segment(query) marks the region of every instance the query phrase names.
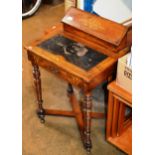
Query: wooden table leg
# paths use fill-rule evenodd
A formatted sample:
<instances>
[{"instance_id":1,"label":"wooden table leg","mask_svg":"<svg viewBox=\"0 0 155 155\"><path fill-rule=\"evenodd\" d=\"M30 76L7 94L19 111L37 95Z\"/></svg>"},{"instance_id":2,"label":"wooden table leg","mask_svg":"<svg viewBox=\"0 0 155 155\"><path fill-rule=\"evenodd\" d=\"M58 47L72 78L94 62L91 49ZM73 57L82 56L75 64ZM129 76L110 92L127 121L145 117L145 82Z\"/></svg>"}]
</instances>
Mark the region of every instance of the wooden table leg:
<instances>
[{"instance_id":1,"label":"wooden table leg","mask_svg":"<svg viewBox=\"0 0 155 155\"><path fill-rule=\"evenodd\" d=\"M76 119L78 127L79 127L80 133L83 141L83 135L84 123L82 114L79 102L77 100L74 94L74 91L72 86L69 82L67 91L70 101L70 102L72 106L73 111L75 115L74 115Z\"/></svg>"},{"instance_id":2,"label":"wooden table leg","mask_svg":"<svg viewBox=\"0 0 155 155\"><path fill-rule=\"evenodd\" d=\"M108 108L107 111L108 111L107 114L106 129L106 139L108 139L111 135L112 124L113 110L113 96L111 92L109 92Z\"/></svg>"},{"instance_id":3,"label":"wooden table leg","mask_svg":"<svg viewBox=\"0 0 155 155\"><path fill-rule=\"evenodd\" d=\"M90 152L92 147L91 136L91 118L92 102L92 97L90 92L85 92L84 95L84 100L83 105L84 103L83 107L84 121L84 144L87 151L88 152Z\"/></svg>"},{"instance_id":4,"label":"wooden table leg","mask_svg":"<svg viewBox=\"0 0 155 155\"><path fill-rule=\"evenodd\" d=\"M108 77L107 78L107 79L104 83L102 87L104 92L104 102L107 103L108 101L108 92L107 85L115 79L115 73L113 73Z\"/></svg>"},{"instance_id":5,"label":"wooden table leg","mask_svg":"<svg viewBox=\"0 0 155 155\"><path fill-rule=\"evenodd\" d=\"M43 110L42 102L43 104L42 96L41 81L40 77L40 73L39 66L37 64L33 64L32 62L33 68L33 73L34 81L36 92L38 107L37 114L39 118L41 121L41 123L44 123L45 121L44 116L45 118L44 108Z\"/></svg>"}]
</instances>

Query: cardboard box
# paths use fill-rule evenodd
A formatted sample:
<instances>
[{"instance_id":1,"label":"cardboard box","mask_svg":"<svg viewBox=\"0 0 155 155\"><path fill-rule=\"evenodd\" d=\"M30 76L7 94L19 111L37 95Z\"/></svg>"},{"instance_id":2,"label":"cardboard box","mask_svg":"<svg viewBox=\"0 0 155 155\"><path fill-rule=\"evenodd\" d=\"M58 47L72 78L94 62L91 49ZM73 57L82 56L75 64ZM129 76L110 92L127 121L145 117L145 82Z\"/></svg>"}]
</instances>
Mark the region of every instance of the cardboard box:
<instances>
[{"instance_id":1,"label":"cardboard box","mask_svg":"<svg viewBox=\"0 0 155 155\"><path fill-rule=\"evenodd\" d=\"M129 54L131 53L129 53L124 56L118 59L117 70L116 83L121 87L131 93L132 93L132 69L130 64L128 67L127 62L127 61L131 61L129 59Z\"/></svg>"}]
</instances>

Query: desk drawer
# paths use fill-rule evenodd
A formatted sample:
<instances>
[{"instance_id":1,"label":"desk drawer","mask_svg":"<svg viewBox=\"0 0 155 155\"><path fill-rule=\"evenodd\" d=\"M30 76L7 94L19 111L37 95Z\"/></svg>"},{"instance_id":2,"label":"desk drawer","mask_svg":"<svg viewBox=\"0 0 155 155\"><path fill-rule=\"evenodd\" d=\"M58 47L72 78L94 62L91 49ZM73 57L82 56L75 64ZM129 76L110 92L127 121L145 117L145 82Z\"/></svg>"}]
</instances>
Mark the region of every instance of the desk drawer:
<instances>
[{"instance_id":1,"label":"desk drawer","mask_svg":"<svg viewBox=\"0 0 155 155\"><path fill-rule=\"evenodd\" d=\"M66 71L55 64L43 59L44 58L40 58L40 57L33 54L33 57L29 52L29 60L30 58L32 62L33 61L39 65L40 66L44 68L54 74L62 79L63 79L74 85L83 89L87 87L85 83L81 78L74 75Z\"/></svg>"}]
</instances>

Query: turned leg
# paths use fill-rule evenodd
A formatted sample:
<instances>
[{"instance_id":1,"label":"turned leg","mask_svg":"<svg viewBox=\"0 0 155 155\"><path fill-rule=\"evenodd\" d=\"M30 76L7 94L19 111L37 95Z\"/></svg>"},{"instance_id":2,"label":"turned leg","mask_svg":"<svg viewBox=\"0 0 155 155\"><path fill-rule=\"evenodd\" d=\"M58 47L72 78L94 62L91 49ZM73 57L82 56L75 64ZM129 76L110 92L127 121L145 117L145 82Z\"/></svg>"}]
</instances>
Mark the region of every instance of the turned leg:
<instances>
[{"instance_id":1,"label":"turned leg","mask_svg":"<svg viewBox=\"0 0 155 155\"><path fill-rule=\"evenodd\" d=\"M115 79L115 73L111 74L113 75L110 75L104 83L102 87L104 92L104 102L107 103L108 101L108 94L107 85Z\"/></svg>"},{"instance_id":2,"label":"turned leg","mask_svg":"<svg viewBox=\"0 0 155 155\"><path fill-rule=\"evenodd\" d=\"M88 152L90 152L92 147L91 138L91 118L92 102L92 97L90 92L86 92L84 95L83 109L84 121L84 144L87 151Z\"/></svg>"},{"instance_id":3,"label":"turned leg","mask_svg":"<svg viewBox=\"0 0 155 155\"><path fill-rule=\"evenodd\" d=\"M33 73L34 81L36 92L38 107L37 114L39 118L41 121L41 123L43 123L46 121L44 120L45 114L42 104L43 103L42 96L41 84L40 73L39 66L35 64L33 64Z\"/></svg>"},{"instance_id":4,"label":"turned leg","mask_svg":"<svg viewBox=\"0 0 155 155\"><path fill-rule=\"evenodd\" d=\"M84 123L81 109L80 105L76 97L75 97L73 88L71 84L69 82L68 87L67 91L68 95L68 96L70 100L71 105L74 113L77 124L79 129L82 140L83 140L83 133Z\"/></svg>"}]
</instances>

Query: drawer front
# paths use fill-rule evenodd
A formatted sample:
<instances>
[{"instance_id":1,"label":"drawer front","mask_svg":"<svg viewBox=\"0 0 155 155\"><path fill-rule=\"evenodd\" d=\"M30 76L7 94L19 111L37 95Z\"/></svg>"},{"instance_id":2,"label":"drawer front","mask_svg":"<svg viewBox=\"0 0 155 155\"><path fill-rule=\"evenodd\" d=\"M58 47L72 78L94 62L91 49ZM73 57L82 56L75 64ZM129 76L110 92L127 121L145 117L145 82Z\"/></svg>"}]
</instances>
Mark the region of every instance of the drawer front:
<instances>
[{"instance_id":1,"label":"drawer front","mask_svg":"<svg viewBox=\"0 0 155 155\"><path fill-rule=\"evenodd\" d=\"M57 76L62 79L63 79L68 82L82 89L85 89L87 86L84 81L80 78L64 70L53 63L43 59L43 58L38 57L40 56L34 56L33 54L33 59L35 62L36 63L40 66L44 68Z\"/></svg>"}]
</instances>

